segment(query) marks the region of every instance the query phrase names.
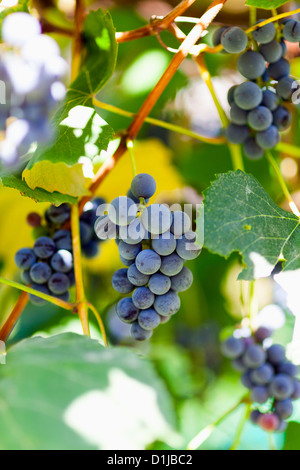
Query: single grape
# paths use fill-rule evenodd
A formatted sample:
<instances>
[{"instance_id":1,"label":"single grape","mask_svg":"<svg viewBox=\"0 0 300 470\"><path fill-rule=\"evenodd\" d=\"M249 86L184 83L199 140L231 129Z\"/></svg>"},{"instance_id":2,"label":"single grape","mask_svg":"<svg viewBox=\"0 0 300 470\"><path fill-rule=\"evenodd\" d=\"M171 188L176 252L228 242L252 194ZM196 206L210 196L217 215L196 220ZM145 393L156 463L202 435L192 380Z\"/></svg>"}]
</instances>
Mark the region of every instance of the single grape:
<instances>
[{"instance_id":1,"label":"single grape","mask_svg":"<svg viewBox=\"0 0 300 470\"><path fill-rule=\"evenodd\" d=\"M70 251L72 251L72 239L71 232L68 230L59 230L54 234L53 238L53 242L54 240L57 249L62 249Z\"/></svg>"},{"instance_id":2,"label":"single grape","mask_svg":"<svg viewBox=\"0 0 300 470\"><path fill-rule=\"evenodd\" d=\"M254 138L250 137L243 145L243 149L246 156L248 158L252 160L258 160L262 158L264 154L264 150L260 147L257 144Z\"/></svg>"},{"instance_id":3,"label":"single grape","mask_svg":"<svg viewBox=\"0 0 300 470\"><path fill-rule=\"evenodd\" d=\"M37 284L45 284L49 279L52 273L52 271L50 267L47 263L43 262L38 262L33 265L30 270L30 276L33 282Z\"/></svg>"},{"instance_id":4,"label":"single grape","mask_svg":"<svg viewBox=\"0 0 300 470\"><path fill-rule=\"evenodd\" d=\"M160 269L161 273L162 273L167 276L175 276L175 275L180 273L183 268L184 261L183 260L177 253L172 253L171 255L165 256L161 258L161 265Z\"/></svg>"},{"instance_id":5,"label":"single grape","mask_svg":"<svg viewBox=\"0 0 300 470\"><path fill-rule=\"evenodd\" d=\"M275 37L276 33L276 29L273 23L269 23L258 28L254 31L252 33L253 38L258 42L261 44L266 44L271 42ZM257 24L263 21L264 20L260 20L260 21L255 24Z\"/></svg>"},{"instance_id":6,"label":"single grape","mask_svg":"<svg viewBox=\"0 0 300 470\"><path fill-rule=\"evenodd\" d=\"M114 199L109 205L108 212L108 216L111 221L112 222L117 225L124 226L128 225L136 218L137 212L137 207L134 201L126 196L121 196Z\"/></svg>"},{"instance_id":7,"label":"single grape","mask_svg":"<svg viewBox=\"0 0 300 470\"><path fill-rule=\"evenodd\" d=\"M169 232L165 232L164 234L157 236L152 239L152 249L162 256L165 256L169 255L175 251L177 245L173 234Z\"/></svg>"},{"instance_id":8,"label":"single grape","mask_svg":"<svg viewBox=\"0 0 300 470\"><path fill-rule=\"evenodd\" d=\"M159 315L160 319L160 323L163 324L168 323L171 318L171 316L165 316Z\"/></svg>"},{"instance_id":9,"label":"single grape","mask_svg":"<svg viewBox=\"0 0 300 470\"><path fill-rule=\"evenodd\" d=\"M66 222L66 221L70 219L70 206L65 203L57 207L53 205L47 210L46 214L48 219L54 224L62 224Z\"/></svg>"},{"instance_id":10,"label":"single grape","mask_svg":"<svg viewBox=\"0 0 300 470\"><path fill-rule=\"evenodd\" d=\"M80 235L81 245L84 246L86 245L92 240L93 236L93 230L92 226L88 225L86 222L80 221L80 225L79 223L80 229Z\"/></svg>"},{"instance_id":11,"label":"single grape","mask_svg":"<svg viewBox=\"0 0 300 470\"><path fill-rule=\"evenodd\" d=\"M176 250L178 255L185 260L192 260L198 257L201 251L201 247L197 243L197 237L195 232L191 231L190 231L186 233L181 238L177 240L177 246ZM178 273L172 273L169 275L174 275Z\"/></svg>"},{"instance_id":12,"label":"single grape","mask_svg":"<svg viewBox=\"0 0 300 470\"><path fill-rule=\"evenodd\" d=\"M126 243L122 240L121 240L118 246L119 252L121 257L130 260L134 260L139 253L141 252L142 248L142 244L140 243L135 245L131 245Z\"/></svg>"},{"instance_id":13,"label":"single grape","mask_svg":"<svg viewBox=\"0 0 300 470\"><path fill-rule=\"evenodd\" d=\"M166 316L173 315L178 312L179 309L181 304L180 299L177 293L173 291L170 290L169 292L163 295L159 296L156 297L154 303L154 307L157 312L158 313L163 316Z\"/></svg>"},{"instance_id":14,"label":"single grape","mask_svg":"<svg viewBox=\"0 0 300 470\"><path fill-rule=\"evenodd\" d=\"M273 414L262 414L258 419L257 424L263 429L268 432L273 432L277 430L279 426L280 422L278 417L276 416L278 415L271 413Z\"/></svg>"},{"instance_id":15,"label":"single grape","mask_svg":"<svg viewBox=\"0 0 300 470\"><path fill-rule=\"evenodd\" d=\"M172 213L172 223L170 229L170 230L174 235L175 237L179 237L181 236L190 230L191 226L191 221L189 215L184 212L180 211L176 211Z\"/></svg>"},{"instance_id":16,"label":"single grape","mask_svg":"<svg viewBox=\"0 0 300 470\"><path fill-rule=\"evenodd\" d=\"M257 385L265 385L269 383L270 383L274 376L274 370L272 366L267 363L260 366L260 367L256 369L251 372L251 381Z\"/></svg>"},{"instance_id":17,"label":"single grape","mask_svg":"<svg viewBox=\"0 0 300 470\"><path fill-rule=\"evenodd\" d=\"M248 112L240 108L234 103L233 103L230 110L230 115L231 121L232 123L240 126L242 125L246 125L247 123Z\"/></svg>"},{"instance_id":18,"label":"single grape","mask_svg":"<svg viewBox=\"0 0 300 470\"><path fill-rule=\"evenodd\" d=\"M277 128L273 125L264 131L256 133L256 143L263 149L271 149L275 147L279 141L280 140L280 136Z\"/></svg>"},{"instance_id":19,"label":"single grape","mask_svg":"<svg viewBox=\"0 0 300 470\"><path fill-rule=\"evenodd\" d=\"M269 111L273 111L278 107L279 103L279 100L277 95L273 92L269 90L264 90L263 93L262 106L264 106L271 110Z\"/></svg>"},{"instance_id":20,"label":"single grape","mask_svg":"<svg viewBox=\"0 0 300 470\"><path fill-rule=\"evenodd\" d=\"M133 323L131 329L131 333L134 339L140 341L144 341L150 339L153 334L153 330L146 330L140 326L138 322L134 322L136 323Z\"/></svg>"},{"instance_id":21,"label":"single grape","mask_svg":"<svg viewBox=\"0 0 300 470\"><path fill-rule=\"evenodd\" d=\"M290 77L291 76L287 76L280 79L277 85L276 92L279 97L280 98L286 101L290 101L292 97L294 91L296 91L297 85L297 83L294 78Z\"/></svg>"},{"instance_id":22,"label":"single grape","mask_svg":"<svg viewBox=\"0 0 300 470\"><path fill-rule=\"evenodd\" d=\"M228 27L223 33L221 37L221 43L225 51L233 54L240 53L245 50L248 42L248 38L245 32L241 28L237 27Z\"/></svg>"},{"instance_id":23,"label":"single grape","mask_svg":"<svg viewBox=\"0 0 300 470\"><path fill-rule=\"evenodd\" d=\"M128 270L125 268L121 268L114 273L112 277L112 285L114 289L118 292L122 294L127 294L133 291L134 290L134 286L129 280L127 274Z\"/></svg>"},{"instance_id":24,"label":"single grape","mask_svg":"<svg viewBox=\"0 0 300 470\"><path fill-rule=\"evenodd\" d=\"M149 288L153 294L158 295L162 295L166 293L170 290L171 286L171 281L169 277L165 275L160 273L155 273L157 274L152 275L149 280Z\"/></svg>"},{"instance_id":25,"label":"single grape","mask_svg":"<svg viewBox=\"0 0 300 470\"><path fill-rule=\"evenodd\" d=\"M251 378L251 371L248 371L244 373L241 378L241 381L244 386L250 390L254 387L253 381L252 383Z\"/></svg>"},{"instance_id":26,"label":"single grape","mask_svg":"<svg viewBox=\"0 0 300 470\"><path fill-rule=\"evenodd\" d=\"M274 365L278 365L281 363L286 361L286 359L285 350L283 346L277 344L273 344L275 345L270 346L267 351L267 357L269 362Z\"/></svg>"},{"instance_id":27,"label":"single grape","mask_svg":"<svg viewBox=\"0 0 300 470\"><path fill-rule=\"evenodd\" d=\"M253 410L250 415L250 419L253 424L257 424L259 419L262 414L259 410Z\"/></svg>"},{"instance_id":28,"label":"single grape","mask_svg":"<svg viewBox=\"0 0 300 470\"><path fill-rule=\"evenodd\" d=\"M141 328L146 329L144 330L150 331L157 327L160 323L160 317L154 309L150 308L140 312L138 318L138 322Z\"/></svg>"},{"instance_id":29,"label":"single grape","mask_svg":"<svg viewBox=\"0 0 300 470\"><path fill-rule=\"evenodd\" d=\"M237 85L235 85L231 87L228 91L227 96L227 100L230 106L234 103L234 93L237 87Z\"/></svg>"},{"instance_id":30,"label":"single grape","mask_svg":"<svg viewBox=\"0 0 300 470\"><path fill-rule=\"evenodd\" d=\"M285 374L279 374L275 376L270 385L270 394L275 397L276 400L284 400L292 397L294 390L294 385L293 381L291 377Z\"/></svg>"},{"instance_id":31,"label":"single grape","mask_svg":"<svg viewBox=\"0 0 300 470\"><path fill-rule=\"evenodd\" d=\"M95 258L98 255L99 251L99 242L94 240L91 240L90 242L83 247L82 248L82 252L85 257L91 259L91 258Z\"/></svg>"},{"instance_id":32,"label":"single grape","mask_svg":"<svg viewBox=\"0 0 300 470\"><path fill-rule=\"evenodd\" d=\"M292 363L288 361L286 362L280 363L277 368L277 372L281 374L285 374L291 376L291 377L295 377L298 375L299 371L299 370L298 366L297 366Z\"/></svg>"},{"instance_id":33,"label":"single grape","mask_svg":"<svg viewBox=\"0 0 300 470\"><path fill-rule=\"evenodd\" d=\"M30 271L28 270L26 270L21 273L21 278L24 284L29 285L32 283L32 280L30 276Z\"/></svg>"},{"instance_id":34,"label":"single grape","mask_svg":"<svg viewBox=\"0 0 300 470\"><path fill-rule=\"evenodd\" d=\"M151 175L144 173L135 176L131 184L131 190L134 196L138 198L142 198L146 199L151 198L154 194L156 190L156 183L154 179Z\"/></svg>"},{"instance_id":35,"label":"single grape","mask_svg":"<svg viewBox=\"0 0 300 470\"><path fill-rule=\"evenodd\" d=\"M153 305L155 298L154 294L152 293L148 287L140 287L136 288L132 295L132 299L135 306L140 309L148 309Z\"/></svg>"},{"instance_id":36,"label":"single grape","mask_svg":"<svg viewBox=\"0 0 300 470\"><path fill-rule=\"evenodd\" d=\"M247 81L236 87L234 91L234 100L236 105L245 110L250 110L255 108L260 105L261 101L262 101L263 95L262 91L259 86L255 83Z\"/></svg>"},{"instance_id":37,"label":"single grape","mask_svg":"<svg viewBox=\"0 0 300 470\"><path fill-rule=\"evenodd\" d=\"M123 264L128 267L130 267L133 263L134 265L135 260L134 259L132 260L128 260L124 258L120 255L120 259L122 263Z\"/></svg>"},{"instance_id":38,"label":"single grape","mask_svg":"<svg viewBox=\"0 0 300 470\"><path fill-rule=\"evenodd\" d=\"M279 131L282 131L286 129L291 125L292 119L292 115L290 111L284 106L279 106L273 113L273 124L277 127Z\"/></svg>"},{"instance_id":39,"label":"single grape","mask_svg":"<svg viewBox=\"0 0 300 470\"><path fill-rule=\"evenodd\" d=\"M294 384L294 390L291 398L293 399L291 400L298 400L300 397L300 382L298 380L294 380L293 386Z\"/></svg>"},{"instance_id":40,"label":"single grape","mask_svg":"<svg viewBox=\"0 0 300 470\"><path fill-rule=\"evenodd\" d=\"M234 124L230 123L225 130L225 135L227 139L230 143L239 144L241 144L245 142L250 135L250 132L248 127L244 125L244 126Z\"/></svg>"},{"instance_id":41,"label":"single grape","mask_svg":"<svg viewBox=\"0 0 300 470\"><path fill-rule=\"evenodd\" d=\"M30 269L33 264L37 261L37 258L33 250L29 248L23 248L19 250L18 250L15 256L15 263L18 268L22 270L26 270Z\"/></svg>"},{"instance_id":42,"label":"single grape","mask_svg":"<svg viewBox=\"0 0 300 470\"><path fill-rule=\"evenodd\" d=\"M172 221L172 215L169 209L165 205L161 204L153 204L144 210L142 217L142 222L144 226L151 234L158 235L166 232L170 229Z\"/></svg>"},{"instance_id":43,"label":"single grape","mask_svg":"<svg viewBox=\"0 0 300 470\"><path fill-rule=\"evenodd\" d=\"M73 258L72 253L66 250L58 250L52 257L50 263L53 270L59 272L66 273L70 272L73 268Z\"/></svg>"},{"instance_id":44,"label":"single grape","mask_svg":"<svg viewBox=\"0 0 300 470\"><path fill-rule=\"evenodd\" d=\"M154 251L150 249L147 249L142 251L137 255L136 260L136 266L137 268L142 274L151 275L155 273L160 269L161 265L161 257Z\"/></svg>"},{"instance_id":45,"label":"single grape","mask_svg":"<svg viewBox=\"0 0 300 470\"><path fill-rule=\"evenodd\" d=\"M250 127L254 130L259 131L263 131L269 128L271 125L273 121L273 117L272 113L268 108L263 106L259 106L259 107L249 112L248 117L248 123Z\"/></svg>"},{"instance_id":46,"label":"single grape","mask_svg":"<svg viewBox=\"0 0 300 470\"><path fill-rule=\"evenodd\" d=\"M285 431L286 431L287 427L287 422L283 421L280 421L278 426L275 431L277 433L281 433Z\"/></svg>"},{"instance_id":47,"label":"single grape","mask_svg":"<svg viewBox=\"0 0 300 470\"><path fill-rule=\"evenodd\" d=\"M180 272L176 275L171 277L171 289L177 292L183 292L189 289L191 286L193 282L193 275L190 269L184 266Z\"/></svg>"},{"instance_id":48,"label":"single grape","mask_svg":"<svg viewBox=\"0 0 300 470\"><path fill-rule=\"evenodd\" d=\"M47 259L51 257L54 253L56 249L56 247L54 242L51 238L47 237L41 237L36 240L36 241L34 245L33 250L35 254L38 258L45 259Z\"/></svg>"},{"instance_id":49,"label":"single grape","mask_svg":"<svg viewBox=\"0 0 300 470\"><path fill-rule=\"evenodd\" d=\"M26 220L29 226L33 227L34 228L40 227L41 225L42 218L41 218L40 214L33 212L28 214Z\"/></svg>"},{"instance_id":50,"label":"single grape","mask_svg":"<svg viewBox=\"0 0 300 470\"><path fill-rule=\"evenodd\" d=\"M256 340L260 343L263 343L267 338L271 337L272 333L272 331L268 328L264 327L260 327L254 332L254 336Z\"/></svg>"},{"instance_id":51,"label":"single grape","mask_svg":"<svg viewBox=\"0 0 300 470\"><path fill-rule=\"evenodd\" d=\"M245 366L241 357L238 358L233 360L232 359L231 366L232 366L234 370L243 374L247 371L247 367Z\"/></svg>"},{"instance_id":52,"label":"single grape","mask_svg":"<svg viewBox=\"0 0 300 470\"><path fill-rule=\"evenodd\" d=\"M118 226L113 223L109 218L107 215L104 215L99 217L96 221L94 226L95 232L98 238L101 240L115 239L118 235Z\"/></svg>"},{"instance_id":53,"label":"single grape","mask_svg":"<svg viewBox=\"0 0 300 470\"><path fill-rule=\"evenodd\" d=\"M132 299L130 298L123 298L118 302L117 307L117 313L119 317L123 322L128 323L132 323L136 321L138 317L139 313L139 309L134 305Z\"/></svg>"},{"instance_id":54,"label":"single grape","mask_svg":"<svg viewBox=\"0 0 300 470\"><path fill-rule=\"evenodd\" d=\"M69 278L66 274L60 273L54 273L50 278L48 283L48 287L51 292L55 295L62 295L66 293L70 287L70 282Z\"/></svg>"},{"instance_id":55,"label":"single grape","mask_svg":"<svg viewBox=\"0 0 300 470\"><path fill-rule=\"evenodd\" d=\"M262 44L259 49L259 51L262 55L267 63L274 63L278 61L283 55L283 50L282 45L275 40L272 41L266 44Z\"/></svg>"},{"instance_id":56,"label":"single grape","mask_svg":"<svg viewBox=\"0 0 300 470\"><path fill-rule=\"evenodd\" d=\"M290 19L290 21L287 21L285 25L284 24L283 33L284 39L290 42L296 43L300 41L300 22L296 20Z\"/></svg>"},{"instance_id":57,"label":"single grape","mask_svg":"<svg viewBox=\"0 0 300 470\"><path fill-rule=\"evenodd\" d=\"M222 28L217 28L214 32L212 38L212 43L214 47L215 47L221 44L221 37L223 33L228 27L220 27Z\"/></svg>"},{"instance_id":58,"label":"single grape","mask_svg":"<svg viewBox=\"0 0 300 470\"><path fill-rule=\"evenodd\" d=\"M137 218L131 222L128 226L121 226L119 229L119 235L120 239L121 239L128 244L136 245L143 241L145 239L146 231L144 227L138 218Z\"/></svg>"},{"instance_id":59,"label":"single grape","mask_svg":"<svg viewBox=\"0 0 300 470\"><path fill-rule=\"evenodd\" d=\"M264 57L258 52L250 50L243 53L239 58L237 64L238 71L246 78L251 80L260 77L264 73L266 69L266 65Z\"/></svg>"},{"instance_id":60,"label":"single grape","mask_svg":"<svg viewBox=\"0 0 300 470\"><path fill-rule=\"evenodd\" d=\"M293 405L291 400L290 399L286 399L284 400L275 402L275 411L279 418L283 420L287 419L292 415L293 411Z\"/></svg>"},{"instance_id":61,"label":"single grape","mask_svg":"<svg viewBox=\"0 0 300 470\"><path fill-rule=\"evenodd\" d=\"M291 70L290 64L286 59L282 58L280 60L274 63L271 63L268 68L268 73L270 77L276 80L279 80L284 77L290 74L290 68Z\"/></svg>"},{"instance_id":62,"label":"single grape","mask_svg":"<svg viewBox=\"0 0 300 470\"><path fill-rule=\"evenodd\" d=\"M127 275L129 282L135 286L140 287L145 286L148 282L150 277L149 276L140 272L137 268L135 263L128 268Z\"/></svg>"},{"instance_id":63,"label":"single grape","mask_svg":"<svg viewBox=\"0 0 300 470\"><path fill-rule=\"evenodd\" d=\"M266 359L266 354L263 348L259 345L254 344L254 345L249 346L244 355L243 359L246 366L250 368L258 368L263 365Z\"/></svg>"},{"instance_id":64,"label":"single grape","mask_svg":"<svg viewBox=\"0 0 300 470\"><path fill-rule=\"evenodd\" d=\"M251 389L251 400L256 403L262 404L266 402L268 400L269 396L267 388L262 386L257 386Z\"/></svg>"},{"instance_id":65,"label":"single grape","mask_svg":"<svg viewBox=\"0 0 300 470\"><path fill-rule=\"evenodd\" d=\"M240 338L236 338L232 336L228 338L221 344L221 349L224 356L230 359L236 359L240 357L244 352L245 350L245 346L243 342Z\"/></svg>"}]
</instances>

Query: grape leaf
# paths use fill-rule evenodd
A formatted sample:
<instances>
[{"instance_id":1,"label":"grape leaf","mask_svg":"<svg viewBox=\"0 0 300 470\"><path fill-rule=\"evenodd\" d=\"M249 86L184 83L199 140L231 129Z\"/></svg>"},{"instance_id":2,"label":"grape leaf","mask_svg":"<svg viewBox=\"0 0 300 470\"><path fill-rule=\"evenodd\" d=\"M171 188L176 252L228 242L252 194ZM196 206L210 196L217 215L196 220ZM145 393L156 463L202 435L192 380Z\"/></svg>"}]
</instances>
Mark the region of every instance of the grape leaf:
<instances>
[{"instance_id":1,"label":"grape leaf","mask_svg":"<svg viewBox=\"0 0 300 470\"><path fill-rule=\"evenodd\" d=\"M150 362L140 358L133 352L124 348L105 349L97 341L71 333L67 333L45 339L40 337L23 341L9 351L6 360L7 366L1 366L0 397L0 448L8 450L13 449L47 450L126 449L143 449L157 439L171 442L178 439L174 431L174 415L170 398L163 384L156 374Z\"/></svg>"},{"instance_id":2,"label":"grape leaf","mask_svg":"<svg viewBox=\"0 0 300 470\"><path fill-rule=\"evenodd\" d=\"M271 199L257 180L251 175L246 174L241 171L237 171L219 175L216 181L205 191L204 238L204 246L211 251L227 258L232 252L239 252L242 256L244 264L244 269L240 275L240 279L250 280L269 276L273 270L282 253L286 261L284 269L288 270L300 268L300 222L298 217L278 207Z\"/></svg>"},{"instance_id":3,"label":"grape leaf","mask_svg":"<svg viewBox=\"0 0 300 470\"><path fill-rule=\"evenodd\" d=\"M32 199L37 202L49 202L53 204L58 205L62 204L63 202L67 202L74 205L77 201L77 199L68 195L57 192L49 193L43 189L39 189L33 190L27 185L25 181L13 175L0 175L0 185L10 188L14 189L20 192L22 196L25 196Z\"/></svg>"},{"instance_id":4,"label":"grape leaf","mask_svg":"<svg viewBox=\"0 0 300 470\"><path fill-rule=\"evenodd\" d=\"M115 40L115 30L109 13L100 9L90 12L86 19L83 30L85 49L85 59L81 67L79 75L73 82L68 90L65 103L57 112L54 118L53 123L56 133L56 138L51 144L45 147L39 147L28 164L23 174L24 179L31 189L38 187L42 188L50 192L57 191L76 197L89 194L88 188L90 173L87 179L85 169L81 162L82 157L92 161L102 150L106 150L108 145L114 134L113 129L99 115L95 110L93 103L92 96L100 90L114 72L117 54L117 44ZM76 185L73 179L76 174Z\"/></svg>"},{"instance_id":5,"label":"grape leaf","mask_svg":"<svg viewBox=\"0 0 300 470\"><path fill-rule=\"evenodd\" d=\"M287 3L288 3L289 0L247 0L246 3L247 6L251 6L263 9L275 9Z\"/></svg>"}]
</instances>

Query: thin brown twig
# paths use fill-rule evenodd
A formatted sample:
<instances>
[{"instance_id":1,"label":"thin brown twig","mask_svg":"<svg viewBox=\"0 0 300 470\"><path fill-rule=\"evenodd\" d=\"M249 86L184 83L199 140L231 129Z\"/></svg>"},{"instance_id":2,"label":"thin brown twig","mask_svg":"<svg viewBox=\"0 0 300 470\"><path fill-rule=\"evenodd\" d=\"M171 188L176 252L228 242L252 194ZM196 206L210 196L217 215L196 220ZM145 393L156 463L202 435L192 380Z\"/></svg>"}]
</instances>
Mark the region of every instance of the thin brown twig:
<instances>
[{"instance_id":1,"label":"thin brown twig","mask_svg":"<svg viewBox=\"0 0 300 470\"><path fill-rule=\"evenodd\" d=\"M9 336L13 329L20 316L25 308L28 302L29 297L27 293L26 292L22 292L17 301L12 311L0 330L0 340L5 342Z\"/></svg>"},{"instance_id":2,"label":"thin brown twig","mask_svg":"<svg viewBox=\"0 0 300 470\"><path fill-rule=\"evenodd\" d=\"M116 33L116 39L118 43L121 43L131 41L145 37L153 35L164 30L168 29L169 25L174 22L177 17L182 15L196 0L183 0L167 15L163 18L156 18L150 23L142 27L132 31L122 32Z\"/></svg>"}]
</instances>

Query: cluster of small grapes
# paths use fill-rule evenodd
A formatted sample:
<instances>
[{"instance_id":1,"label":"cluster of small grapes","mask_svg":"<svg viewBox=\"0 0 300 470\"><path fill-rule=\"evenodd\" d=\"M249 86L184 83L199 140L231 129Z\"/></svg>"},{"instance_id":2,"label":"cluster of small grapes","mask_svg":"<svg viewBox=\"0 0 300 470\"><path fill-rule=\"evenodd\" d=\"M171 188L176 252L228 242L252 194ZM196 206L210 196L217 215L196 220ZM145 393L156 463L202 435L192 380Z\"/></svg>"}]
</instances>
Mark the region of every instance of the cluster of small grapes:
<instances>
[{"instance_id":1,"label":"cluster of small grapes","mask_svg":"<svg viewBox=\"0 0 300 470\"><path fill-rule=\"evenodd\" d=\"M252 39L248 44L248 38L245 32L239 27L221 28L215 32L214 41L215 45L221 43L225 51L233 54L242 53L239 57L237 65L238 70L248 81L231 88L228 93L228 101L231 107L230 114L232 120L226 130L226 136L229 143L242 144L245 155L250 159L260 159L264 154L265 150L274 148L280 140L280 131L284 131L290 126L292 117L284 102L289 102L298 88L297 82L290 75L290 64L284 57L286 50L285 40L296 43L300 41L300 22L290 19L278 25L278 31L272 22L257 29L252 34ZM249 48L245 51L249 43Z\"/></svg>"},{"instance_id":2,"label":"cluster of small grapes","mask_svg":"<svg viewBox=\"0 0 300 470\"><path fill-rule=\"evenodd\" d=\"M156 183L152 176L145 174L139 174L133 180L128 194L114 199L108 208L108 214L99 218L96 224L96 232L99 236L106 225L105 232L115 232L121 261L128 267L115 272L112 278L113 289L124 295L132 293L132 297L124 297L117 305L117 314L123 322L132 324L131 331L133 337L137 340L143 341L151 337L155 328L161 323L165 323L180 309L180 299L178 293L187 290L193 282L192 272L184 265L185 261L194 259L200 254L200 247L196 243L196 234L190 230L191 226L190 216L181 211L171 212L168 207L162 204L153 204L146 207L146 203L154 194L156 190Z\"/></svg>"},{"instance_id":3,"label":"cluster of small grapes","mask_svg":"<svg viewBox=\"0 0 300 470\"><path fill-rule=\"evenodd\" d=\"M52 128L49 123L50 114L65 95L65 87L61 80L67 72L67 64L61 56L59 47L55 40L41 33L41 25L36 18L25 12L17 12L7 16L2 23L2 38L6 45L1 51L0 56L1 103L0 114L0 130L5 131L5 139L0 142L0 159L4 165L13 165L17 163L20 156L25 155L29 150L32 143L44 144L52 138Z\"/></svg>"},{"instance_id":4,"label":"cluster of small grapes","mask_svg":"<svg viewBox=\"0 0 300 470\"><path fill-rule=\"evenodd\" d=\"M24 248L19 250L15 256L15 262L18 268L22 270L22 281L27 285L42 293L50 295L68 302L70 295L69 290L75 283L73 263L72 244L72 236L70 230L62 227L70 218L70 206L67 204L63 204L57 207L52 205L45 213L45 224L42 223L42 219L40 215L36 213L32 213L28 215L27 220L30 226L34 227L35 232L39 235L34 244L33 248ZM98 254L100 241L94 231L94 225L97 218L96 214L98 206L104 203L103 199L98 198L87 203L80 218L80 232L82 251L83 255L88 258L94 257ZM38 296L30 295L30 299L35 305L42 305L45 301Z\"/></svg>"},{"instance_id":5,"label":"cluster of small grapes","mask_svg":"<svg viewBox=\"0 0 300 470\"><path fill-rule=\"evenodd\" d=\"M232 360L232 365L234 369L243 374L241 379L244 386L250 390L250 394L251 400L255 407L250 416L251 421L259 426L263 429L270 432L283 432L287 425L286 420L293 414L293 406L292 401L300 398L300 382L295 378L298 374L298 367L286 359L285 349L281 345L275 344L268 347L264 341L269 341L271 331L264 327L260 327L249 337L239 338L232 336L222 343L222 351L224 355Z\"/></svg>"}]
</instances>

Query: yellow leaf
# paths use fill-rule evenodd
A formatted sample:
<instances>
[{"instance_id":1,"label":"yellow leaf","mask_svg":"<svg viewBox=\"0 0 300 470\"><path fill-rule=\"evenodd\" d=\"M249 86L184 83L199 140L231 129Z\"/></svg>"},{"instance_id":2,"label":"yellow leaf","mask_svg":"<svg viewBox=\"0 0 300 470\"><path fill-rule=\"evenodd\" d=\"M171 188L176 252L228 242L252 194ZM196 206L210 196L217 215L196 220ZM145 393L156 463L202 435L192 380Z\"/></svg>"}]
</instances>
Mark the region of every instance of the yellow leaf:
<instances>
[{"instance_id":1,"label":"yellow leaf","mask_svg":"<svg viewBox=\"0 0 300 470\"><path fill-rule=\"evenodd\" d=\"M90 194L88 189L93 177L93 173L92 162L86 158L82 158L80 162L72 166L69 166L62 162L58 163L52 163L51 161L45 160L38 162L30 169L25 169L23 173L23 177L30 188L34 190L35 188L40 187L52 193L55 191L75 197L82 197Z\"/></svg>"}]
</instances>

